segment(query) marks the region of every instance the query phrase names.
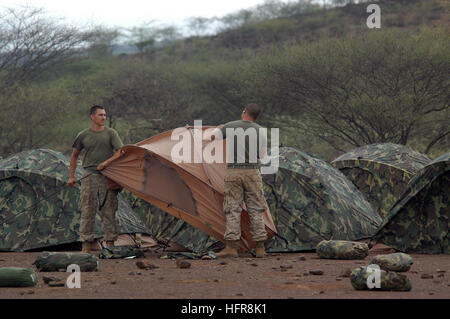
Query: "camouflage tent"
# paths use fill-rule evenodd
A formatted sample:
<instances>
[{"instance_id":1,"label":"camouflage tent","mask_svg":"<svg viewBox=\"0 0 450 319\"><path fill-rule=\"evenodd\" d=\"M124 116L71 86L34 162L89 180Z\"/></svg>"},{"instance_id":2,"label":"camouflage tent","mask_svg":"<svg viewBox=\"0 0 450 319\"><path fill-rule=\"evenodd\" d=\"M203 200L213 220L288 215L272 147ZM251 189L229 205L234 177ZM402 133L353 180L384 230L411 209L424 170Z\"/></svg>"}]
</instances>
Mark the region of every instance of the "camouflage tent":
<instances>
[{"instance_id":1,"label":"camouflage tent","mask_svg":"<svg viewBox=\"0 0 450 319\"><path fill-rule=\"evenodd\" d=\"M352 183L341 173L323 160L292 148L281 147L279 158L279 169L276 174L268 175L263 175L266 199L279 235L285 238L287 242L279 238L273 238L265 244L268 252L290 251L313 250L321 240L357 240L372 237L378 229L382 220Z\"/></svg>"},{"instance_id":2,"label":"camouflage tent","mask_svg":"<svg viewBox=\"0 0 450 319\"><path fill-rule=\"evenodd\" d=\"M61 153L45 149L38 149L19 153L0 161L0 250L13 251L23 251L71 243L79 241L79 230L80 214L78 207L80 187L79 182L72 189L66 186L69 173L69 158ZM129 206L119 195L119 207L116 218L119 234L150 233L142 221L135 215ZM97 213L95 229L97 238L101 237L100 217ZM81 178L83 173L80 167L76 172L75 176L77 180Z\"/></svg>"},{"instance_id":3,"label":"camouflage tent","mask_svg":"<svg viewBox=\"0 0 450 319\"><path fill-rule=\"evenodd\" d=\"M221 242L214 238L209 236L200 230L188 224L183 220L175 217L154 206L126 190L122 192L123 198L127 201L133 210L144 222L149 229L152 238L156 239L162 246L175 243L189 250L197 253L204 252L211 250L219 250L224 246Z\"/></svg>"},{"instance_id":4,"label":"camouflage tent","mask_svg":"<svg viewBox=\"0 0 450 319\"><path fill-rule=\"evenodd\" d=\"M385 219L389 210L405 189L412 176L431 161L428 157L403 145L387 143L378 143L357 148L340 156L332 162L332 165L337 168L353 182L357 187L366 197L369 202L383 219Z\"/></svg>"},{"instance_id":5,"label":"camouflage tent","mask_svg":"<svg viewBox=\"0 0 450 319\"><path fill-rule=\"evenodd\" d=\"M450 153L447 153L432 162L421 170L411 180L406 191L401 196L389 213L387 219L375 238L380 241L394 248L404 252L429 253L450 253L449 242L450 216Z\"/></svg>"}]
</instances>

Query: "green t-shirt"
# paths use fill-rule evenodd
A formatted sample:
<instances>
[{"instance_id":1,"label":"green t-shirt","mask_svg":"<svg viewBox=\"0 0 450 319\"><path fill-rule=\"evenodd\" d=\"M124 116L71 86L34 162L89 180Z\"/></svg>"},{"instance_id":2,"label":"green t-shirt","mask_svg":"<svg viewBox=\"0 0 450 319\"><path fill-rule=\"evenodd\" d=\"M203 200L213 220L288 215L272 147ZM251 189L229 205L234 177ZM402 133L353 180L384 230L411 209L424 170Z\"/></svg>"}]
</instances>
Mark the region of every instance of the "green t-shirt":
<instances>
[{"instance_id":1,"label":"green t-shirt","mask_svg":"<svg viewBox=\"0 0 450 319\"><path fill-rule=\"evenodd\" d=\"M85 169L96 169L98 165L112 156L117 150L123 146L123 144L118 134L114 129L105 127L103 131L94 131L89 128L82 131L78 134L73 144L73 148L77 148L80 152L84 150L84 154L82 160L82 164Z\"/></svg>"},{"instance_id":2,"label":"green t-shirt","mask_svg":"<svg viewBox=\"0 0 450 319\"><path fill-rule=\"evenodd\" d=\"M254 122L241 120L227 122L221 129L222 135L224 139L227 139L227 163L239 166L254 165L258 165L262 147L266 146L266 134L261 134L262 126ZM229 152L232 148L230 143L233 143L233 151Z\"/></svg>"}]
</instances>

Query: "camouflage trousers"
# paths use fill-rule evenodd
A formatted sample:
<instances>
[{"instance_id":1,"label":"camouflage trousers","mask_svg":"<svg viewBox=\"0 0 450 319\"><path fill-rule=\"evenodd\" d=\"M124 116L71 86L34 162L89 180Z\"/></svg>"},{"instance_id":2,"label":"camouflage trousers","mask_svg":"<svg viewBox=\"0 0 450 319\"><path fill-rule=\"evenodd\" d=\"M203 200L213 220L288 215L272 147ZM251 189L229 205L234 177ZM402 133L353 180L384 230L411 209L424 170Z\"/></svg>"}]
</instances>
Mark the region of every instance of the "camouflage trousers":
<instances>
[{"instance_id":1,"label":"camouflage trousers","mask_svg":"<svg viewBox=\"0 0 450 319\"><path fill-rule=\"evenodd\" d=\"M223 210L226 218L226 230L224 238L231 241L240 239L241 235L241 219L242 203L245 202L247 213L248 211L250 222L250 231L253 241L266 241L267 235L263 218L263 213L266 209L266 203L263 190L262 179L258 169L227 169L225 178Z\"/></svg>"},{"instance_id":2,"label":"camouflage trousers","mask_svg":"<svg viewBox=\"0 0 450 319\"><path fill-rule=\"evenodd\" d=\"M106 181L105 177L100 174L92 174L82 180L80 200L81 217L80 230L80 238L82 242L87 241L94 241L94 235L95 217L98 210L100 211L103 239L107 241L115 241L118 236L115 216L118 206L118 201L117 197L118 191L107 190Z\"/></svg>"}]
</instances>

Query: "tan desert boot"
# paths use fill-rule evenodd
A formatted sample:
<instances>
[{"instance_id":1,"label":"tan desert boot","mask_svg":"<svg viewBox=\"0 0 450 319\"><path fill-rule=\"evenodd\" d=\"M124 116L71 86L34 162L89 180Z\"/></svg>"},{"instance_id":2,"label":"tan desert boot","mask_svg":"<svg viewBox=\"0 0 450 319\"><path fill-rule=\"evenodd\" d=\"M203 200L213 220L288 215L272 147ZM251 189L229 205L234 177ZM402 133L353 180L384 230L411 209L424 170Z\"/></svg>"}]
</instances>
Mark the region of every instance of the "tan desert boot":
<instances>
[{"instance_id":1,"label":"tan desert boot","mask_svg":"<svg viewBox=\"0 0 450 319\"><path fill-rule=\"evenodd\" d=\"M237 246L238 241L226 241L226 247L221 251L216 254L216 257L218 258L225 257L229 257L236 258L240 255L238 255Z\"/></svg>"},{"instance_id":2,"label":"tan desert boot","mask_svg":"<svg viewBox=\"0 0 450 319\"><path fill-rule=\"evenodd\" d=\"M265 255L265 250L264 241L258 241L260 242L256 242L256 250L255 255L256 253L256 258L263 258Z\"/></svg>"}]
</instances>

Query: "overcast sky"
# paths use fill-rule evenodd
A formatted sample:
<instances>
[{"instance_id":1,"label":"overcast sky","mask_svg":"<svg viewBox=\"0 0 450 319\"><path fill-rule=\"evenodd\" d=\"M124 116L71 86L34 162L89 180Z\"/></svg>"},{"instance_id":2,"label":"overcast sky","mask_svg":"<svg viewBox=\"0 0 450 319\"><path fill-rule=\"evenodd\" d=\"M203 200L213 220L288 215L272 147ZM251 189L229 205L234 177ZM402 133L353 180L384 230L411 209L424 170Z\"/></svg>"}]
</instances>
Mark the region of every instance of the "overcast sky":
<instances>
[{"instance_id":1,"label":"overcast sky","mask_svg":"<svg viewBox=\"0 0 450 319\"><path fill-rule=\"evenodd\" d=\"M164 24L171 24L180 25L185 23L187 18L200 16L209 18L215 16L221 16L260 4L265 0L0 0L0 9L9 8L15 8L22 5L31 5L35 7L43 8L50 16L67 18L67 22L86 25L91 23L96 24L100 24L111 27L115 26L128 27L137 26L152 20L156 20ZM287 0L283 0L283 2L290 2Z\"/></svg>"}]
</instances>

